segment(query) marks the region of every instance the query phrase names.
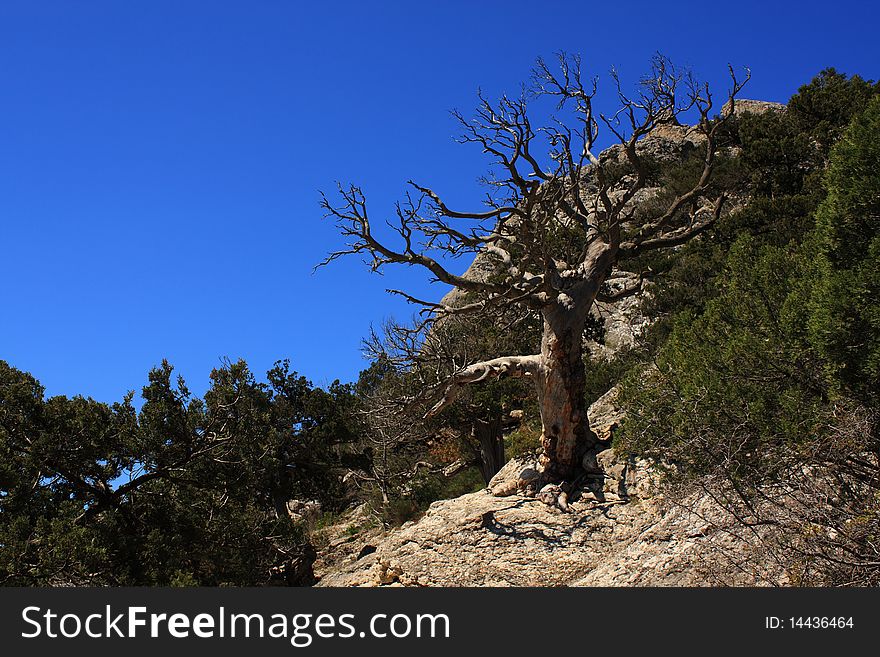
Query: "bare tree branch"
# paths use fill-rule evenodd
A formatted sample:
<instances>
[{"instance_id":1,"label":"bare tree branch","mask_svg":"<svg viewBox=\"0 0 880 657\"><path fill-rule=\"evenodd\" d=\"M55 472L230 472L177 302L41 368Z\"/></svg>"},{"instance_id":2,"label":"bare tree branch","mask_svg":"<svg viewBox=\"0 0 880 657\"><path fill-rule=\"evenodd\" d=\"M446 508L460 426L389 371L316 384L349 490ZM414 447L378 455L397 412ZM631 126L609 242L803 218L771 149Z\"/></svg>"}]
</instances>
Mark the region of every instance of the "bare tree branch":
<instances>
[{"instance_id":1,"label":"bare tree branch","mask_svg":"<svg viewBox=\"0 0 880 657\"><path fill-rule=\"evenodd\" d=\"M518 377L525 377L534 376L537 372L541 362L540 354L530 356L510 356L498 358L473 364L461 370L448 379L443 386L428 395L430 397L440 393L440 400L426 413L425 417L431 417L437 414L454 401L460 387L467 385L505 376Z\"/></svg>"},{"instance_id":2,"label":"bare tree branch","mask_svg":"<svg viewBox=\"0 0 880 657\"><path fill-rule=\"evenodd\" d=\"M423 309L412 333L398 332L401 348L424 350L415 370L428 387L429 397L440 396L428 415L436 414L453 401L460 386L502 376L535 376L544 430L545 465L563 476L576 467L591 436L584 407L582 341L589 311L596 301L612 302L639 292L641 285L610 292L604 283L612 270L626 260L652 250L675 247L705 232L719 220L726 199L722 193L712 199L711 184L717 161L719 131L733 113L735 98L749 78L740 81L732 68L727 113L713 118L714 101L708 87L661 55L654 56L650 71L632 94L626 91L616 70L611 73L619 109L611 115L597 115L592 104L598 88L597 79L583 83L580 58L559 53L554 69L539 58L532 73L532 86L517 97L503 96L493 103L480 92L474 116L452 112L462 130L461 143L476 144L489 158L493 167L483 180L489 190L482 210L452 209L433 188L409 182L417 194L409 194L395 207L396 217L387 223L399 244L394 248L373 233L363 192L357 186L339 187L339 206L322 195L322 206L348 240L347 248L330 254L322 265L346 254L365 254L374 272L389 264L417 265L462 293L450 301L431 302L400 290L390 290ZM540 315L544 327L540 355L497 358L469 364L460 352L443 364L444 350L430 345L431 330L440 319L485 313L503 313L509 306ZM694 110L699 117L695 129L704 145L702 168L688 189L648 216L637 216L633 205L651 177L642 142L666 125L680 125L680 117ZM552 100L559 114L545 126L533 127L525 98L531 101ZM444 259L474 253L486 266L458 276L448 269ZM617 139L617 157L601 157L593 152L602 125Z\"/></svg>"}]
</instances>

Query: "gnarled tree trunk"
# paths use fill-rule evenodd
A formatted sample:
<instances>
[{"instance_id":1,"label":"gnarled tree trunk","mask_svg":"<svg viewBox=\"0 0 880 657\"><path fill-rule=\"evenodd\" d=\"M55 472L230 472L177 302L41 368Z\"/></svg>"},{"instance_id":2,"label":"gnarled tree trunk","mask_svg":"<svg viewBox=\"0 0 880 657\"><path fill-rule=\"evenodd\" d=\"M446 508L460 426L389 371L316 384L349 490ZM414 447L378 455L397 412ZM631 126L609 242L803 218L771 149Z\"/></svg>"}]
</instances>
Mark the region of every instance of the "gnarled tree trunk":
<instances>
[{"instance_id":1,"label":"gnarled tree trunk","mask_svg":"<svg viewBox=\"0 0 880 657\"><path fill-rule=\"evenodd\" d=\"M540 463L545 474L551 480L569 479L577 470L584 455L597 441L589 426L585 396L585 368L583 360L583 336L585 327L586 315L582 308L567 309L555 307L544 313L544 328L541 346L541 359L536 384L542 423L541 443L543 448Z\"/></svg>"}]
</instances>

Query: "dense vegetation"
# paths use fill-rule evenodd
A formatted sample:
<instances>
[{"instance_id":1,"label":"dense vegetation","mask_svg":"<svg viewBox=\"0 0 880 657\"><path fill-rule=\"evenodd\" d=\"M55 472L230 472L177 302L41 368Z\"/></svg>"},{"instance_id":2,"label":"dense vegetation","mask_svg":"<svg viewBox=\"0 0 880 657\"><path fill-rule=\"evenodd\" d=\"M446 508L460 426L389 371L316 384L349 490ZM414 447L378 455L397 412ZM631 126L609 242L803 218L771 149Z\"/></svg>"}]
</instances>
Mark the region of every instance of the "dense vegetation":
<instances>
[{"instance_id":1,"label":"dense vegetation","mask_svg":"<svg viewBox=\"0 0 880 657\"><path fill-rule=\"evenodd\" d=\"M708 490L745 522L778 527L777 540L767 543L798 583L873 584L880 582L880 468L880 85L827 70L798 92L783 111L741 115L724 130L722 158L712 184L731 193L737 207L711 230L670 254L649 256L638 264L655 279L642 310L654 319L643 345L612 360L588 363L586 390L592 400L621 379L628 418L615 438L617 448L656 460L671 487ZM509 456L537 448L541 424L525 383L503 379L468 391L438 417L423 422L423 410L401 403L429 370L433 377L498 351L528 354L541 330L528 313L500 321L448 322L426 338L410 326L391 326L367 342L375 358L356 383L317 388L281 361L260 382L241 361L214 370L204 398L193 396L167 363L151 371L137 411L133 394L112 405L81 397L47 397L36 378L0 360L0 585L243 585L311 583L311 529L324 518L366 501L378 523L395 524L414 517L433 500L481 488ZM652 173L669 194L686 187L699 168L698 158L671 166L657 164ZM303 516L291 500L317 502L318 516ZM603 339L598 324L589 337Z\"/></svg>"},{"instance_id":2,"label":"dense vegetation","mask_svg":"<svg viewBox=\"0 0 880 657\"><path fill-rule=\"evenodd\" d=\"M673 273L652 303L670 311L654 329L663 333L624 387L628 416L617 444L622 449L649 456L665 466L669 483L708 489L744 522L778 528L765 546L802 583L875 584L879 579L877 539L880 535L880 487L877 377L880 295L877 273L880 262L880 169L880 88L855 77L850 79L828 70L793 97L786 112L743 117L738 126L742 155L740 165L751 195L748 203L703 243L684 249L669 266Z\"/></svg>"},{"instance_id":3,"label":"dense vegetation","mask_svg":"<svg viewBox=\"0 0 880 657\"><path fill-rule=\"evenodd\" d=\"M211 373L212 386L203 399L194 398L166 363L150 372L140 412L134 410L131 395L113 406L82 397L45 399L41 385L31 376L0 361L0 582L9 585L242 585L275 582L308 583L311 561L303 525L291 521L285 505L289 499L317 499L330 511L346 504L339 477L341 468L357 464L345 446L355 440L345 421L352 397L351 387L335 384L327 391L315 388L281 362L268 373L269 384L258 383L243 362L231 363Z\"/></svg>"}]
</instances>

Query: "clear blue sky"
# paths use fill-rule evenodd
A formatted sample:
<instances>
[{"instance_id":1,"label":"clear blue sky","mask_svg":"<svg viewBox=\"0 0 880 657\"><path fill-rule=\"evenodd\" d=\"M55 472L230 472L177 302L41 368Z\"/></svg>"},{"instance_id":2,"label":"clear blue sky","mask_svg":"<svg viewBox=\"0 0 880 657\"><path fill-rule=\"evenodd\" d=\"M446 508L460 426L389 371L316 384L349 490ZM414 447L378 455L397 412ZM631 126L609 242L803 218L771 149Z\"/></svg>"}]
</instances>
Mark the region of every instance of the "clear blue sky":
<instances>
[{"instance_id":1,"label":"clear blue sky","mask_svg":"<svg viewBox=\"0 0 880 657\"><path fill-rule=\"evenodd\" d=\"M471 108L479 85L490 94L517 90L535 57L562 49L582 54L590 71L604 74L614 64L629 79L639 76L656 50L722 86L727 62L750 66L754 75L745 97L784 101L824 66L877 79L880 50L877 37L878 12L870 2L540 2L346 2L134 0L3 0L0 4L0 358L39 377L50 394L84 394L109 402L144 385L149 368L167 357L200 394L221 357L245 358L260 375L278 358L290 357L294 368L320 384L355 378L364 365L359 346L371 323L412 310L384 293L385 288L404 286L436 299L446 291L411 269L372 276L355 257L311 274L312 267L341 242L330 223L320 220L318 189L332 189L335 180L354 181L365 187L374 217L389 209L411 176L463 203L480 195L473 181L485 170L478 152L451 141L457 130L447 111Z\"/></svg>"}]
</instances>

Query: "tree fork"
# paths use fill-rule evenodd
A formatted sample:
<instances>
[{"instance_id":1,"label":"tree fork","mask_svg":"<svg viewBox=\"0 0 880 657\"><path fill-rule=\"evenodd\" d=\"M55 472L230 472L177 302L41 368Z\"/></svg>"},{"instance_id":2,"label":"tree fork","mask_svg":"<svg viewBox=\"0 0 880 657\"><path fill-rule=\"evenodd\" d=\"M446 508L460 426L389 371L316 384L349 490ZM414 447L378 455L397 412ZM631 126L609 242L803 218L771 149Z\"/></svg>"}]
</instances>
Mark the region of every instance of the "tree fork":
<instances>
[{"instance_id":1,"label":"tree fork","mask_svg":"<svg viewBox=\"0 0 880 657\"><path fill-rule=\"evenodd\" d=\"M476 144L495 164L488 178L487 209L471 212L452 209L430 188L412 183L417 195L409 194L395 208L397 215L385 223L398 235L396 248L375 235L362 189L352 185L338 188L343 203L338 206L322 195L322 206L348 240L346 248L329 254L323 264L345 255L365 255L374 271L390 264L422 267L435 279L476 297L461 306L423 301L404 293L406 300L422 306L427 318L419 327L430 331L431 322L468 314L499 312L509 306L543 317L544 325L540 354L497 358L466 366L453 360L451 371L439 366L418 374L433 381L423 398L439 399L427 415L435 415L453 401L460 386L504 376L530 376L537 386L543 427L541 464L548 480L570 479L597 442L588 425L582 340L586 319L612 267L648 252L678 246L708 230L720 218L725 194L711 190L720 127L734 114L734 99L750 77L740 81L730 67L729 111L716 118L709 117L715 103L708 87L658 54L635 97L626 95L616 74L612 74L621 108L609 117L593 111L596 84L582 84L579 58L559 54L559 74L538 59L531 90L537 98L552 98L560 111L567 109L574 116L570 126L560 120L536 130L526 113L526 97L501 99L493 105L482 96L473 120L454 113L463 130L460 142ZM638 151L638 141L691 109L699 114L696 128L705 139L703 170L691 188L634 227L631 204L648 182L647 166ZM632 174L618 181L608 163L592 154L601 124L616 137ZM444 257L456 258L466 253L484 254L495 267L497 276L458 275L446 268ZM540 163L534 156L536 139L549 147L547 159ZM612 300L633 292L629 290L601 297ZM557 239L575 231L578 239Z\"/></svg>"}]
</instances>

